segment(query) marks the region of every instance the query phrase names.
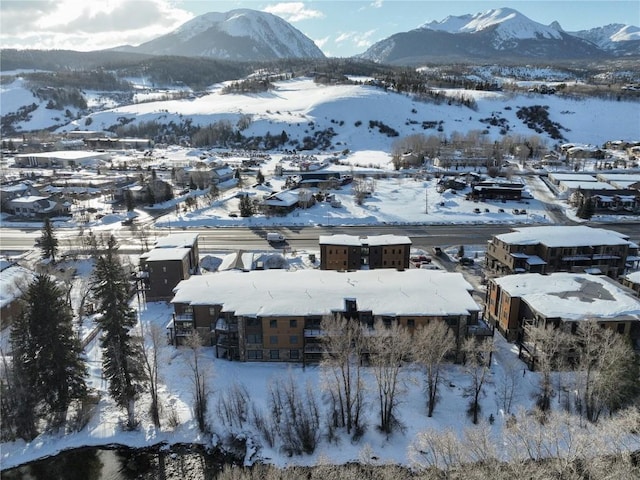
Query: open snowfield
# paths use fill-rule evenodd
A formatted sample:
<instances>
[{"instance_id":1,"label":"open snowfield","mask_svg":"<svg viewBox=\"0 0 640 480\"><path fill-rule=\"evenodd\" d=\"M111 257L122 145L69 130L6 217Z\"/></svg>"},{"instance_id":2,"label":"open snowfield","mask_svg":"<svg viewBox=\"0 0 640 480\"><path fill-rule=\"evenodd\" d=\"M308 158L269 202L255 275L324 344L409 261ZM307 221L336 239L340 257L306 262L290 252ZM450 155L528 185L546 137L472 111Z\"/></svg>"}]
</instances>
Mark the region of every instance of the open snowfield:
<instances>
[{"instance_id":1,"label":"open snowfield","mask_svg":"<svg viewBox=\"0 0 640 480\"><path fill-rule=\"evenodd\" d=\"M480 121L493 115L506 120L510 134L535 135L516 115L518 108L536 105L548 106L550 119L563 127L562 134L570 142L598 145L613 139L637 140L640 132L640 119L637 102L608 100L595 98L579 99L569 96L476 91L472 90L441 90L452 98L473 98L478 106L474 109L446 102L440 104L418 101L406 95L393 93L367 85L318 85L308 77L276 82L274 90L258 94L222 94L222 85L213 85L205 95L186 99L131 104L112 108L108 96L95 92L86 92L90 106L106 109L67 123L62 112L48 109L43 104L19 125L25 132L59 125L58 132L80 129L102 130L120 123L122 118L137 123L153 121L179 123L188 119L195 125L203 126L224 120L236 125L241 116L248 116L253 122L242 134L247 136L271 134L278 135L284 130L290 138L300 139L317 131L333 128L337 134L332 143L340 149L389 151L394 139L368 127L370 121L380 121L407 136L416 133L450 136L453 132L466 133L473 130L485 130L492 142L501 138L499 128ZM15 111L21 106L32 104L36 100L22 78L18 76L14 81L0 85L0 98L3 114ZM442 131L422 128L423 121L442 122Z\"/></svg>"}]
</instances>

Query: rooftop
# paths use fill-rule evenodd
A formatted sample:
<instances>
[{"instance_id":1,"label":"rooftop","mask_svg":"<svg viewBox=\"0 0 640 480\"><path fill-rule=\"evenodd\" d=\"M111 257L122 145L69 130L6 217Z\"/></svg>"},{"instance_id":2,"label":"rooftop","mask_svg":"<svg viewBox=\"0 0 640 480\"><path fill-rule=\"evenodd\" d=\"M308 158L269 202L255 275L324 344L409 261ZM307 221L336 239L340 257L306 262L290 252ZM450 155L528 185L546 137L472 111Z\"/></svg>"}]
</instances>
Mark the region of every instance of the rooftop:
<instances>
[{"instance_id":1,"label":"rooftop","mask_svg":"<svg viewBox=\"0 0 640 480\"><path fill-rule=\"evenodd\" d=\"M547 226L515 228L513 232L495 236L495 238L508 244L525 245L530 245L543 244L551 248L577 246L618 245L633 244L620 233L610 230L579 225L577 226Z\"/></svg>"},{"instance_id":2,"label":"rooftop","mask_svg":"<svg viewBox=\"0 0 640 480\"><path fill-rule=\"evenodd\" d=\"M167 236L156 239L155 246L157 248L187 247L192 247L196 243L198 239L198 233L178 233L176 234L171 234Z\"/></svg>"},{"instance_id":3,"label":"rooftop","mask_svg":"<svg viewBox=\"0 0 640 480\"><path fill-rule=\"evenodd\" d=\"M344 272L313 270L299 270L295 271L277 270L253 271L249 272L229 271L197 276L181 281L174 290L175 295L171 303L186 303L192 305L223 305L223 311L233 311L237 315L256 316L285 315L289 316L322 315L345 309L345 298L356 298L358 310L371 311L376 315L456 316L481 311L469 293L473 288L460 273L416 269L407 271L379 270Z\"/></svg>"},{"instance_id":4,"label":"rooftop","mask_svg":"<svg viewBox=\"0 0 640 480\"><path fill-rule=\"evenodd\" d=\"M640 299L631 296L619 285L609 277L585 274L571 273L554 273L549 275L535 274L520 274L507 276L493 280L512 297L520 297L533 308L548 318L562 318L568 320L585 320L591 318L602 320L616 320L622 317L640 319Z\"/></svg>"},{"instance_id":5,"label":"rooftop","mask_svg":"<svg viewBox=\"0 0 640 480\"><path fill-rule=\"evenodd\" d=\"M343 234L337 234L335 235L323 235L319 236L319 244L341 245L350 246L360 246L364 245L373 246L395 245L402 244L410 244L412 243L409 237L389 234L387 235L363 236L358 236Z\"/></svg>"},{"instance_id":6,"label":"rooftop","mask_svg":"<svg viewBox=\"0 0 640 480\"><path fill-rule=\"evenodd\" d=\"M176 248L168 247L166 248L156 248L140 256L141 259L145 259L147 262L160 261L165 261L182 260L187 257L190 251L190 248L181 248L183 247Z\"/></svg>"}]
</instances>

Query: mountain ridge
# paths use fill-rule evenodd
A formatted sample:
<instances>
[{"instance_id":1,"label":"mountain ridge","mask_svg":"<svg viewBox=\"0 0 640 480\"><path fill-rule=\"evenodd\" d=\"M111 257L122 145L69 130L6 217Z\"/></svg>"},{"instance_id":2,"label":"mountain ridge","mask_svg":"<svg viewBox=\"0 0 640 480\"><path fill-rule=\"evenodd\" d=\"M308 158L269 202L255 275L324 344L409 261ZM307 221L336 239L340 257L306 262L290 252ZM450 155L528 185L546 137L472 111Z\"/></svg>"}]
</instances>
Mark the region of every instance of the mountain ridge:
<instances>
[{"instance_id":1,"label":"mountain ridge","mask_svg":"<svg viewBox=\"0 0 640 480\"><path fill-rule=\"evenodd\" d=\"M183 24L174 31L135 47L128 46L118 47L114 50L159 55L171 55L190 56L242 61L260 61L287 58L326 58L321 50L305 35L280 17L269 13L248 9L236 9L224 13L216 12L205 13Z\"/></svg>"}]
</instances>

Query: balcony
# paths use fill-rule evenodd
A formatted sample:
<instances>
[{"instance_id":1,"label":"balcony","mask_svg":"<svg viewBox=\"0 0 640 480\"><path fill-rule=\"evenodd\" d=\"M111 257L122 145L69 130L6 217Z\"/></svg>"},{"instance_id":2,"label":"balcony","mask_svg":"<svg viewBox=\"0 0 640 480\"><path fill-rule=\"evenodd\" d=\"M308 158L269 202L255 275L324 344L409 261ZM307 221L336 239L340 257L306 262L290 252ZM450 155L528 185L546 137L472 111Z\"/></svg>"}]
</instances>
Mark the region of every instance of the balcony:
<instances>
[{"instance_id":1,"label":"balcony","mask_svg":"<svg viewBox=\"0 0 640 480\"><path fill-rule=\"evenodd\" d=\"M320 329L312 329L314 328L309 329L305 328L304 331L304 337L307 338L315 338L320 337L324 335L324 332Z\"/></svg>"},{"instance_id":2,"label":"balcony","mask_svg":"<svg viewBox=\"0 0 640 480\"><path fill-rule=\"evenodd\" d=\"M215 331L220 332L238 332L238 324L236 323L230 323L224 318L218 318L218 319L215 324Z\"/></svg>"},{"instance_id":3,"label":"balcony","mask_svg":"<svg viewBox=\"0 0 640 480\"><path fill-rule=\"evenodd\" d=\"M193 313L183 313L179 314L174 314L174 320L177 322L188 322L193 323L194 321Z\"/></svg>"}]
</instances>

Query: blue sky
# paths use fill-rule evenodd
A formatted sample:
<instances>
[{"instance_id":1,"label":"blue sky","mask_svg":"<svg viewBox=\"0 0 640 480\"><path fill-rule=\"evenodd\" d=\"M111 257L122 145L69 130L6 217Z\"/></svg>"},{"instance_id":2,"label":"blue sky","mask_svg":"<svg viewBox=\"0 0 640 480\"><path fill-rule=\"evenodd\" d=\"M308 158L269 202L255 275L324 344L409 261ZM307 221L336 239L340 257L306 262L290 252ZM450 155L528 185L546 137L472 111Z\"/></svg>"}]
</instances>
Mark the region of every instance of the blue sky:
<instances>
[{"instance_id":1,"label":"blue sky","mask_svg":"<svg viewBox=\"0 0 640 480\"><path fill-rule=\"evenodd\" d=\"M459 0L440 1L422 0L320 0L284 2L252 0L211 1L199 0L104 0L85 2L74 0L1 0L0 5L0 45L4 48L28 48L92 50L127 44L137 45L168 32L197 15L213 11L224 12L239 8L249 8L273 13L285 19L315 42L327 56L345 57L364 52L372 44L395 33L407 31L434 20L439 21L450 15L474 14L495 8L507 7L515 9L534 21L547 25L556 20L568 31L587 29L612 23L619 23L640 26L640 0L519 0L511 1Z\"/></svg>"}]
</instances>

